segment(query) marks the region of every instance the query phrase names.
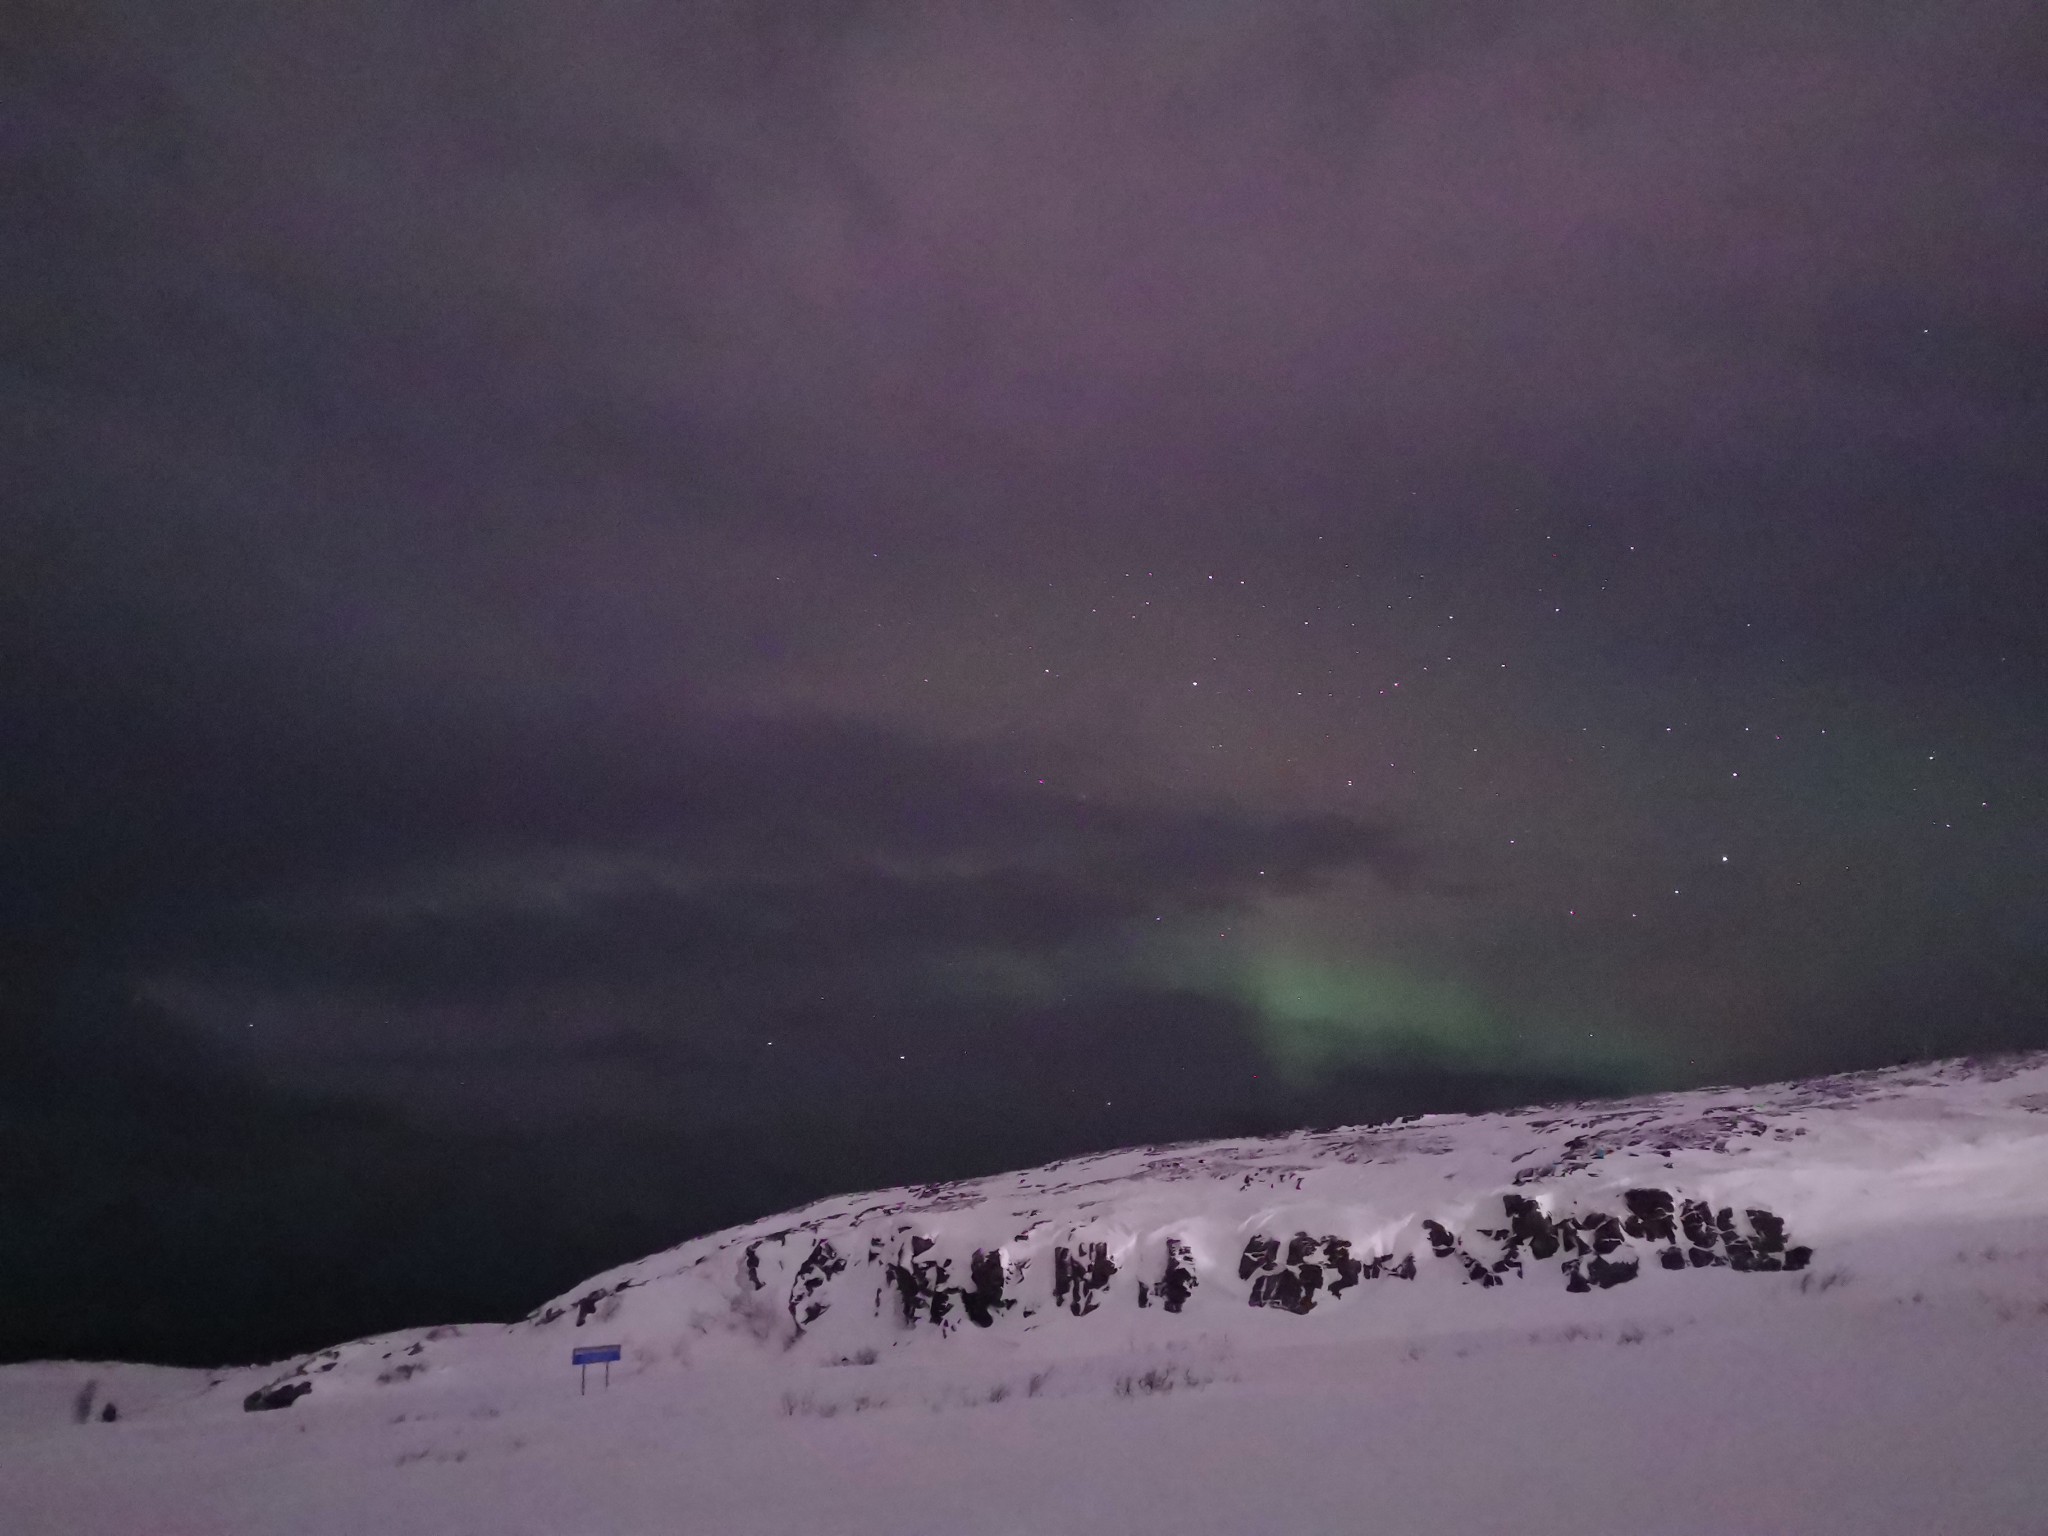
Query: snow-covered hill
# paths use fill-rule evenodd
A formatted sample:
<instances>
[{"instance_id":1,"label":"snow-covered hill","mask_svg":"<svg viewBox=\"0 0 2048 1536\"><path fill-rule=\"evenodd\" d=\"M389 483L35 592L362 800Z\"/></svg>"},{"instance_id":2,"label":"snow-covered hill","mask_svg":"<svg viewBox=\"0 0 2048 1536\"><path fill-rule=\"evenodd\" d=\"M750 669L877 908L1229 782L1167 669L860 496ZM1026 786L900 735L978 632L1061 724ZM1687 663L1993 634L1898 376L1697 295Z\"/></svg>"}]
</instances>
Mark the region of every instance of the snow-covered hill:
<instances>
[{"instance_id":1,"label":"snow-covered hill","mask_svg":"<svg viewBox=\"0 0 2048 1536\"><path fill-rule=\"evenodd\" d=\"M1104 1154L986 1179L846 1197L701 1239L595 1277L514 1325L440 1327L352 1342L267 1371L213 1375L57 1364L0 1370L1 1517L8 1530L491 1530L1244 1530L1276 1516L1310 1532L1398 1519L1405 1530L2048 1531L2048 1056L1952 1062L1783 1085ZM573 1349L616 1344L621 1359L581 1397ZM117 1423L72 1423L86 1381L122 1405Z\"/></svg>"}]
</instances>

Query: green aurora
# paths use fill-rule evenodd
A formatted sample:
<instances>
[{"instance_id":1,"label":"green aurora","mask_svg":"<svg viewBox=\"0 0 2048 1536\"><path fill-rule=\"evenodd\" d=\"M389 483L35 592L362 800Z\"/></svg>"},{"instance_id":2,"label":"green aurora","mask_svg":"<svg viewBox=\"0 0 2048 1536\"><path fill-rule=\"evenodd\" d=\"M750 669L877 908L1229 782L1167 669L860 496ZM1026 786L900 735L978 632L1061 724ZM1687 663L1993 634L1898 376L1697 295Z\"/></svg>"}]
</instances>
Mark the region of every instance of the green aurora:
<instances>
[{"instance_id":1,"label":"green aurora","mask_svg":"<svg viewBox=\"0 0 2048 1536\"><path fill-rule=\"evenodd\" d=\"M1513 1018L1474 988L1380 957L1328 960L1285 949L1267 949L1245 956L1229 974L1232 992L1259 1020L1264 1046L1277 1074L1303 1084L1338 1071L1380 1061L1427 1062L1470 1071L1567 1070L1620 1087L1640 1085L1659 1077L1661 1064L1653 1052L1609 1029L1580 1030L1558 1020Z\"/></svg>"},{"instance_id":2,"label":"green aurora","mask_svg":"<svg viewBox=\"0 0 2048 1536\"><path fill-rule=\"evenodd\" d=\"M1478 987L1384 955L1329 956L1303 946L1252 939L1218 942L1205 923L1188 925L1172 937L1147 935L1136 947L1076 946L1052 955L983 950L949 956L938 969L942 984L962 996L994 996L1025 1007L1050 1007L1075 998L1137 988L1189 994L1234 1004L1249 1016L1270 1069L1280 1080L1302 1088L1379 1062L1478 1073L1524 1072L1589 1078L1618 1092L1663 1085L1669 1072L1666 1056L1611 1019L1573 1021L1504 1006Z\"/></svg>"}]
</instances>

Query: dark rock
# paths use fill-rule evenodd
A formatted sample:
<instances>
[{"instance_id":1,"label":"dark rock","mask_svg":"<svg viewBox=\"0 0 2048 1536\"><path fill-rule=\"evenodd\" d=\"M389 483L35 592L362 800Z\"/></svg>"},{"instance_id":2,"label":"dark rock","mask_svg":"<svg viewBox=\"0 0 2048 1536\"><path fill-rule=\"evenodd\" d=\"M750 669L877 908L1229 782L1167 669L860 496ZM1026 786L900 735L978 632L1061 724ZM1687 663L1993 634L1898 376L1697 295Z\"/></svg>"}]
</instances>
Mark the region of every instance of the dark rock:
<instances>
[{"instance_id":1,"label":"dark rock","mask_svg":"<svg viewBox=\"0 0 2048 1536\"><path fill-rule=\"evenodd\" d=\"M104 1423L112 1423L118 1420L118 1412L116 1406L111 1400L103 1405L99 1415L100 1421ZM310 1391L310 1383L307 1387Z\"/></svg>"},{"instance_id":2,"label":"dark rock","mask_svg":"<svg viewBox=\"0 0 2048 1536\"><path fill-rule=\"evenodd\" d=\"M1673 1198L1667 1191L1651 1188L1637 1188L1624 1191L1624 1199L1629 1211L1629 1217L1624 1223L1624 1229L1628 1234L1654 1242L1674 1243L1677 1238Z\"/></svg>"},{"instance_id":3,"label":"dark rock","mask_svg":"<svg viewBox=\"0 0 2048 1536\"><path fill-rule=\"evenodd\" d=\"M1811 1262L1813 1251L1810 1247L1798 1246L1789 1249L1784 1256L1784 1269L1788 1271L1804 1270Z\"/></svg>"},{"instance_id":4,"label":"dark rock","mask_svg":"<svg viewBox=\"0 0 2048 1536\"><path fill-rule=\"evenodd\" d=\"M1261 1235L1255 1235L1247 1241L1241 1256L1239 1270L1240 1281L1249 1279L1255 1272L1272 1268L1276 1262L1280 1251L1278 1240Z\"/></svg>"},{"instance_id":5,"label":"dark rock","mask_svg":"<svg viewBox=\"0 0 2048 1536\"><path fill-rule=\"evenodd\" d=\"M960 1293L961 1304L970 1321L982 1328L991 1327L997 1313L1012 1308L1016 1302L1004 1298L1005 1280L1000 1250L977 1250L969 1264L970 1288Z\"/></svg>"},{"instance_id":6,"label":"dark rock","mask_svg":"<svg viewBox=\"0 0 2048 1536\"><path fill-rule=\"evenodd\" d=\"M1681 1224L1687 1241L1694 1249L1711 1249L1718 1240L1718 1234L1713 1223L1711 1210L1704 1202L1687 1199L1681 1205Z\"/></svg>"},{"instance_id":7,"label":"dark rock","mask_svg":"<svg viewBox=\"0 0 2048 1536\"><path fill-rule=\"evenodd\" d=\"M1363 1276L1365 1267L1363 1263L1352 1256L1349 1241L1333 1236L1326 1236L1321 1243L1326 1266L1335 1272L1336 1278L1328 1285L1331 1296L1339 1295L1356 1285Z\"/></svg>"},{"instance_id":8,"label":"dark rock","mask_svg":"<svg viewBox=\"0 0 2048 1536\"><path fill-rule=\"evenodd\" d=\"M1556 1255L1560 1245L1553 1225L1532 1199L1511 1193L1504 1196L1504 1204L1513 1241L1527 1245L1530 1255L1537 1260L1546 1260Z\"/></svg>"},{"instance_id":9,"label":"dark rock","mask_svg":"<svg viewBox=\"0 0 2048 1536\"><path fill-rule=\"evenodd\" d=\"M244 1400L244 1412L267 1411L287 1408L299 1398L311 1392L313 1386L310 1381L298 1380L279 1383L250 1393Z\"/></svg>"},{"instance_id":10,"label":"dark rock","mask_svg":"<svg viewBox=\"0 0 2048 1536\"><path fill-rule=\"evenodd\" d=\"M1185 1305L1197 1283L1191 1247L1179 1239L1169 1237L1167 1241L1167 1269L1157 1288L1167 1313L1179 1313Z\"/></svg>"},{"instance_id":11,"label":"dark rock","mask_svg":"<svg viewBox=\"0 0 2048 1536\"><path fill-rule=\"evenodd\" d=\"M1256 1307L1273 1307L1297 1314L1305 1314L1314 1308L1314 1293L1322 1284L1322 1273L1319 1265L1305 1264L1297 1268L1286 1268L1274 1273L1260 1275L1254 1283L1249 1303Z\"/></svg>"},{"instance_id":12,"label":"dark rock","mask_svg":"<svg viewBox=\"0 0 2048 1536\"><path fill-rule=\"evenodd\" d=\"M1422 1224L1435 1256L1441 1258L1451 1256L1457 1247L1457 1239L1441 1224L1433 1220L1425 1219Z\"/></svg>"},{"instance_id":13,"label":"dark rock","mask_svg":"<svg viewBox=\"0 0 2048 1536\"><path fill-rule=\"evenodd\" d=\"M1504 1283L1499 1276L1470 1254L1461 1252L1458 1255L1466 1271L1467 1283L1475 1283L1487 1288L1498 1286Z\"/></svg>"},{"instance_id":14,"label":"dark rock","mask_svg":"<svg viewBox=\"0 0 2048 1536\"><path fill-rule=\"evenodd\" d=\"M896 1257L883 1265L886 1284L895 1288L899 1313L905 1326L912 1326L921 1318L943 1325L953 1309L956 1292L950 1286L951 1260L923 1257L936 1247L935 1239L919 1236L906 1227L898 1229ZM878 1294L877 1307L882 1305Z\"/></svg>"},{"instance_id":15,"label":"dark rock","mask_svg":"<svg viewBox=\"0 0 2048 1536\"><path fill-rule=\"evenodd\" d=\"M1580 1261L1576 1258L1565 1262L1563 1269L1567 1283L1566 1287L1569 1292L1578 1293L1589 1292L1592 1288L1582 1273Z\"/></svg>"},{"instance_id":16,"label":"dark rock","mask_svg":"<svg viewBox=\"0 0 2048 1536\"><path fill-rule=\"evenodd\" d=\"M1506 1228L1477 1228L1479 1236L1500 1245L1500 1253L1490 1266L1491 1272L1497 1275L1512 1273L1519 1275L1523 1272L1520 1257L1523 1240L1511 1225Z\"/></svg>"},{"instance_id":17,"label":"dark rock","mask_svg":"<svg viewBox=\"0 0 2048 1536\"><path fill-rule=\"evenodd\" d=\"M1675 1247L1668 1247L1660 1250L1659 1259L1661 1266L1667 1270L1684 1270L1687 1266L1687 1258L1685 1253Z\"/></svg>"},{"instance_id":18,"label":"dark rock","mask_svg":"<svg viewBox=\"0 0 2048 1536\"><path fill-rule=\"evenodd\" d=\"M907 1326L913 1325L924 1308L924 1288L916 1266L891 1263L885 1267L885 1278L897 1289L901 1320Z\"/></svg>"},{"instance_id":19,"label":"dark rock","mask_svg":"<svg viewBox=\"0 0 2048 1536\"><path fill-rule=\"evenodd\" d=\"M1107 1286L1115 1273L1115 1264L1108 1258L1106 1241L1079 1245L1071 1252L1063 1247L1055 1247L1055 1305L1065 1305L1074 1316L1084 1315L1096 1309L1098 1296Z\"/></svg>"},{"instance_id":20,"label":"dark rock","mask_svg":"<svg viewBox=\"0 0 2048 1536\"><path fill-rule=\"evenodd\" d=\"M829 1241L819 1239L793 1277L788 1305L789 1314L800 1331L814 1322L828 1309L829 1302L817 1294L832 1278L846 1270L846 1262Z\"/></svg>"},{"instance_id":21,"label":"dark rock","mask_svg":"<svg viewBox=\"0 0 2048 1536\"><path fill-rule=\"evenodd\" d=\"M1765 1255L1782 1253L1785 1248L1785 1225L1782 1218L1765 1209L1748 1209L1745 1214L1753 1233L1757 1252Z\"/></svg>"},{"instance_id":22,"label":"dark rock","mask_svg":"<svg viewBox=\"0 0 2048 1536\"><path fill-rule=\"evenodd\" d=\"M1726 1265L1726 1260L1710 1248L1694 1246L1687 1250L1687 1257L1694 1268Z\"/></svg>"},{"instance_id":23,"label":"dark rock","mask_svg":"<svg viewBox=\"0 0 2048 1536\"><path fill-rule=\"evenodd\" d=\"M1597 1256L1587 1262L1586 1275L1592 1284L1604 1289L1631 1281L1637 1277L1639 1270L1639 1261L1633 1259L1611 1260Z\"/></svg>"}]
</instances>

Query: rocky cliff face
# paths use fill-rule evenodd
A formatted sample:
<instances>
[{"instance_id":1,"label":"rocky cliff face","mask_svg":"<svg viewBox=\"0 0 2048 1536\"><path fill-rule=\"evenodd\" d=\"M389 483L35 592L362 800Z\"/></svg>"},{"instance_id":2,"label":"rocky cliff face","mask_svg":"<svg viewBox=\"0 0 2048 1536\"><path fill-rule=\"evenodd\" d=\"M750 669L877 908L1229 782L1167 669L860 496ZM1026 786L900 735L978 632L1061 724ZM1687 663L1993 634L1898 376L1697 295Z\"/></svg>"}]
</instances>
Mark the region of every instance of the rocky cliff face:
<instances>
[{"instance_id":1,"label":"rocky cliff face","mask_svg":"<svg viewBox=\"0 0 2048 1536\"><path fill-rule=\"evenodd\" d=\"M1373 1240L1335 1234L1252 1232L1231 1264L1205 1276L1189 1240L1171 1233L1113 1250L1111 1241L1070 1232L1049 1244L1049 1256L1015 1253L998 1244L955 1247L907 1222L875 1237L851 1261L830 1239L800 1227L773 1230L746 1243L738 1267L739 1284L786 1317L792 1343L840 1306L906 1330L981 1328L1064 1314L1079 1318L1116 1304L1180 1314L1204 1282L1241 1304L1304 1316L1372 1282L1413 1282L1436 1260L1461 1284L1490 1288L1542 1277L1574 1294L1619 1286L1657 1269L1722 1268L1738 1274L1804 1270L1814 1249L1791 1241L1783 1218L1763 1206L1721 1207L1649 1186L1621 1190L1621 1208L1554 1215L1535 1196L1507 1191L1473 1214L1463 1234L1429 1216L1418 1221L1427 1256L1385 1250ZM616 1290L598 1288L576 1300L579 1325ZM1049 1293L1035 1273L1049 1267Z\"/></svg>"}]
</instances>

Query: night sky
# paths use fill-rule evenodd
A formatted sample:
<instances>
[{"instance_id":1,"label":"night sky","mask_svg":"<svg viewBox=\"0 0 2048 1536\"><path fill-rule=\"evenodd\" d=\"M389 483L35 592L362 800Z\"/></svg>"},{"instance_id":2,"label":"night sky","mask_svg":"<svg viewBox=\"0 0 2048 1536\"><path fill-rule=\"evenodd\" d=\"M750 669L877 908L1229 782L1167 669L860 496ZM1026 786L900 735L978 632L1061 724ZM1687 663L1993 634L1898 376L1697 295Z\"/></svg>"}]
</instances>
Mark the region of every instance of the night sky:
<instances>
[{"instance_id":1,"label":"night sky","mask_svg":"<svg viewBox=\"0 0 2048 1536\"><path fill-rule=\"evenodd\" d=\"M1141 0L1091 5L625 0L17 0L0 34L0 1354L247 1360L394 1325L516 1315L603 1265L836 1190L964 1176L1112 1146L1872 1066L1910 1057L2048 1045L2048 15L2034 2L1788 5Z\"/></svg>"}]
</instances>

